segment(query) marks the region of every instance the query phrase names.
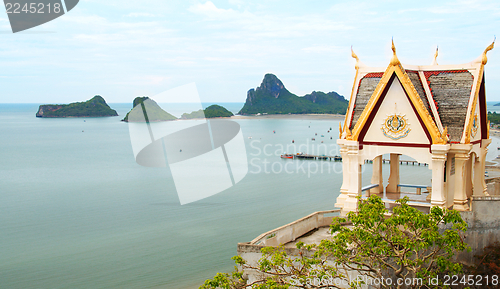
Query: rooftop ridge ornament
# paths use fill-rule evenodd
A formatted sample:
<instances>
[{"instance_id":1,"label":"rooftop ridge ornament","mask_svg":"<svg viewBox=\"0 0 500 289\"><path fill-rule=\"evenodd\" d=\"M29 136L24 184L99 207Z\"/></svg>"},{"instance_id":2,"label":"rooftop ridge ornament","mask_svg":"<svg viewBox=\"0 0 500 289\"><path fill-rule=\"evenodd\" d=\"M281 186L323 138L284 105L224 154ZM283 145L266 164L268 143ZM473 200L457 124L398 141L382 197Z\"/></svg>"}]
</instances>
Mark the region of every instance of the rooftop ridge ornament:
<instances>
[{"instance_id":1,"label":"rooftop ridge ornament","mask_svg":"<svg viewBox=\"0 0 500 289\"><path fill-rule=\"evenodd\" d=\"M393 39L392 40L392 46L393 56L391 60L390 64L394 66L400 65L400 62L396 54L396 50Z\"/></svg>"},{"instance_id":2,"label":"rooftop ridge ornament","mask_svg":"<svg viewBox=\"0 0 500 289\"><path fill-rule=\"evenodd\" d=\"M487 62L487 52L493 49L494 48L494 44L496 40L496 35L492 43L487 47L483 53L482 58L482 63L484 66Z\"/></svg>"},{"instance_id":3,"label":"rooftop ridge ornament","mask_svg":"<svg viewBox=\"0 0 500 289\"><path fill-rule=\"evenodd\" d=\"M434 54L434 59L432 65L438 65L437 61L438 53L438 45L436 48L435 56Z\"/></svg>"},{"instance_id":4,"label":"rooftop ridge ornament","mask_svg":"<svg viewBox=\"0 0 500 289\"><path fill-rule=\"evenodd\" d=\"M356 70L359 69L359 63L360 61L358 57L354 52L352 46L351 47L351 54L352 58L356 59L356 63L355 68Z\"/></svg>"}]
</instances>

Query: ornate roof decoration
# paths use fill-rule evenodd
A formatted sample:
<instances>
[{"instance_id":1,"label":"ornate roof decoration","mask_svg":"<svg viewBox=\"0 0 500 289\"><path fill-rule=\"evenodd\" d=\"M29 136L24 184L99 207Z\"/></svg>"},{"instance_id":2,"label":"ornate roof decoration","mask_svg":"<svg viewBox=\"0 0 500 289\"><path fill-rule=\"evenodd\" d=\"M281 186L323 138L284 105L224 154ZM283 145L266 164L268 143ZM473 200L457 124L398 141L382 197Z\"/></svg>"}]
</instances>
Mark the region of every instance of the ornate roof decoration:
<instances>
[{"instance_id":1,"label":"ornate roof decoration","mask_svg":"<svg viewBox=\"0 0 500 289\"><path fill-rule=\"evenodd\" d=\"M436 51L434 57L434 59L432 65L438 65L437 61L438 53L438 47L436 47Z\"/></svg>"},{"instance_id":2,"label":"ornate roof decoration","mask_svg":"<svg viewBox=\"0 0 500 289\"><path fill-rule=\"evenodd\" d=\"M353 140L358 140L359 136L371 113L377 113L373 111L376 104L379 100L394 73L400 81L404 89L408 95L412 104L415 108L431 137L433 144L436 143L442 142L441 133L437 127L432 117L426 109L422 100L418 94L409 77L400 63L396 55L396 50L393 42L392 44L393 56L390 64L387 68L364 109L361 115L354 126L352 133Z\"/></svg>"},{"instance_id":3,"label":"ornate roof decoration","mask_svg":"<svg viewBox=\"0 0 500 289\"><path fill-rule=\"evenodd\" d=\"M444 143L470 143L472 128L478 104L485 105L485 98L484 93L481 89L483 81L484 66L487 62L487 52L493 49L494 42L488 46L477 60L465 64L449 65L437 65L438 47L435 52L433 65L402 65L397 57L396 48L392 40L391 47L393 54L389 64L385 70L380 68L371 68L364 65L359 65L360 61L356 54L351 50L352 57L356 59L356 75L344 124L342 138L346 138L347 130L351 130L352 140L357 140L372 111L375 107L393 75L398 78L429 135L433 144ZM487 122L486 117L481 115L479 119L479 127L485 127ZM487 138L485 128L483 133L479 134L481 139Z\"/></svg>"},{"instance_id":4,"label":"ornate roof decoration","mask_svg":"<svg viewBox=\"0 0 500 289\"><path fill-rule=\"evenodd\" d=\"M393 39L392 41L392 46L393 56L390 62L390 64L394 66L399 65L401 64L396 54L396 50Z\"/></svg>"},{"instance_id":5,"label":"ornate roof decoration","mask_svg":"<svg viewBox=\"0 0 500 289\"><path fill-rule=\"evenodd\" d=\"M496 37L495 37L493 42L487 47L483 53L482 58L482 63L484 66L487 62L487 52L493 49L494 48L494 44L496 40Z\"/></svg>"}]
</instances>

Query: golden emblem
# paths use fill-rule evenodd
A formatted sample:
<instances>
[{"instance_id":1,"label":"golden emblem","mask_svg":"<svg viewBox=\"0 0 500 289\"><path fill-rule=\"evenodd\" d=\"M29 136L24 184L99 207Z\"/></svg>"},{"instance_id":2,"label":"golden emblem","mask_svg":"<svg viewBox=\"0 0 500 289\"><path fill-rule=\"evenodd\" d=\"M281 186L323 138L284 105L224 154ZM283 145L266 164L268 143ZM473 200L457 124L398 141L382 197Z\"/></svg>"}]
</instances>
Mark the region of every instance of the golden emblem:
<instances>
[{"instance_id":1,"label":"golden emblem","mask_svg":"<svg viewBox=\"0 0 500 289\"><path fill-rule=\"evenodd\" d=\"M472 126L471 131L471 135L473 139L476 135L478 130L478 117L477 113L474 117Z\"/></svg>"},{"instance_id":2,"label":"golden emblem","mask_svg":"<svg viewBox=\"0 0 500 289\"><path fill-rule=\"evenodd\" d=\"M387 117L383 124L381 129L386 137L396 140L406 137L411 130L409 127L409 124L406 118L402 115L398 114L394 114Z\"/></svg>"}]
</instances>

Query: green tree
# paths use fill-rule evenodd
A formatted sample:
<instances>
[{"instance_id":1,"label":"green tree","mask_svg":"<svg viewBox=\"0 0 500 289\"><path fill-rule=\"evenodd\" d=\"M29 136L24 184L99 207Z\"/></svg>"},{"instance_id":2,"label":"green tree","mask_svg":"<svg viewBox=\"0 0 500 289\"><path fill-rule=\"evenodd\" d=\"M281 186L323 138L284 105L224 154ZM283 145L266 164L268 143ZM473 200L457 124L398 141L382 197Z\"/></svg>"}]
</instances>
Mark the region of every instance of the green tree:
<instances>
[{"instance_id":1,"label":"green tree","mask_svg":"<svg viewBox=\"0 0 500 289\"><path fill-rule=\"evenodd\" d=\"M402 199L389 215L382 200L376 196L372 196L366 200L360 200L358 212L350 212L346 218L335 218L330 226L332 237L323 240L318 244L306 245L300 242L296 245L299 250L299 256L289 256L284 247L266 247L262 249L262 257L257 264L250 264L238 255L232 258L237 265L233 274L219 273L212 279L206 281L199 289L212 289L216 288L233 289L253 288L264 289L299 288L340 288L342 284L347 284L356 289L366 281L378 280L381 288L402 288L397 283L412 280L411 288L442 288L441 284L434 283L439 275L444 273L453 274L461 272L462 266L452 260L455 253L469 248L459 233L467 230L467 225L457 211L433 207L428 215L407 204L409 198ZM252 270L262 276L250 284L244 278L245 270ZM359 278L352 279L347 272L356 271Z\"/></svg>"}]
</instances>

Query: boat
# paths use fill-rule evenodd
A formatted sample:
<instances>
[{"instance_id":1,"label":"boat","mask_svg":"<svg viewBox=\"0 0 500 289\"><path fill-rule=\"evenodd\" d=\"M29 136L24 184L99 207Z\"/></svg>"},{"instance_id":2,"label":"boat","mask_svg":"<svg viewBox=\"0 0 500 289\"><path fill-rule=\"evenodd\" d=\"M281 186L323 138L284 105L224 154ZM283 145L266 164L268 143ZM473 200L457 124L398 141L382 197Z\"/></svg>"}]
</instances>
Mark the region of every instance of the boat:
<instances>
[{"instance_id":1,"label":"boat","mask_svg":"<svg viewBox=\"0 0 500 289\"><path fill-rule=\"evenodd\" d=\"M293 159L293 155L291 154L285 154L287 153L283 154L282 153L281 158L292 159Z\"/></svg>"}]
</instances>

